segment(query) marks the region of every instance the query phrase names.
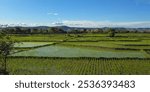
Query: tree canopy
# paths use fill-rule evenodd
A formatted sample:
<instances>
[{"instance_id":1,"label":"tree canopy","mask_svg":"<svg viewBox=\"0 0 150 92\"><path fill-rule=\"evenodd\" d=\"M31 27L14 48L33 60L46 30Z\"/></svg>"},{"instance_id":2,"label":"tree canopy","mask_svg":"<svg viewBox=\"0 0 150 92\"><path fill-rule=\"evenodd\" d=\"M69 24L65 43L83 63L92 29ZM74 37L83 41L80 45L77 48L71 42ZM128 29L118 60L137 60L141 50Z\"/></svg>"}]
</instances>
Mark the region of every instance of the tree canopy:
<instances>
[{"instance_id":1,"label":"tree canopy","mask_svg":"<svg viewBox=\"0 0 150 92\"><path fill-rule=\"evenodd\" d=\"M109 30L108 28L108 36L111 37L115 37L115 32L116 34L115 29L110 28Z\"/></svg>"},{"instance_id":2,"label":"tree canopy","mask_svg":"<svg viewBox=\"0 0 150 92\"><path fill-rule=\"evenodd\" d=\"M9 56L13 48L15 42L11 40L10 36L6 35L6 34L1 32L0 35L0 58L2 66L1 68L3 69L0 69L1 70L5 72L6 72L6 60L8 56L8 54Z\"/></svg>"}]
</instances>

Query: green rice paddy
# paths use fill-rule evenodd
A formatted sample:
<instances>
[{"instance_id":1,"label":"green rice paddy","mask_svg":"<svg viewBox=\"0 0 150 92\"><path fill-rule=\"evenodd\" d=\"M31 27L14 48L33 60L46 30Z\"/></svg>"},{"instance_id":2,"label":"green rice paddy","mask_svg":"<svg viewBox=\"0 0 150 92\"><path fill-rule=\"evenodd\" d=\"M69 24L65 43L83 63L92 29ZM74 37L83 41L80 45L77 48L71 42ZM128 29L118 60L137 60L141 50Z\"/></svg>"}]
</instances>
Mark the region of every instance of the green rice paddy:
<instances>
[{"instance_id":1,"label":"green rice paddy","mask_svg":"<svg viewBox=\"0 0 150 92\"><path fill-rule=\"evenodd\" d=\"M95 50L84 48L69 47L61 46L54 45L52 46L43 47L31 50L21 52L11 55L14 56L30 56L45 57L99 57L114 58L112 57L117 58L126 58L124 57L133 58L131 57L136 58L134 57L140 58L144 58L146 57L143 52L137 51L119 51L103 50Z\"/></svg>"},{"instance_id":2,"label":"green rice paddy","mask_svg":"<svg viewBox=\"0 0 150 92\"><path fill-rule=\"evenodd\" d=\"M27 35L23 36L19 35L12 35L13 39L20 42L15 44L15 50L14 48L15 53L13 53L9 56L7 64L8 64L8 72L13 75L22 75L27 74L36 75L34 74L43 75L41 74L48 75L84 75L114 75L112 74L119 75L131 75L138 74L136 75L144 74L149 75L150 73L150 34L140 33L123 33L121 34L117 34L116 37L111 38L106 36L108 35L106 34L71 34L74 36L67 36L64 34L58 34L36 35ZM1 61L0 63L0 68L1 66ZM81 36L76 36L76 35L80 35Z\"/></svg>"},{"instance_id":3,"label":"green rice paddy","mask_svg":"<svg viewBox=\"0 0 150 92\"><path fill-rule=\"evenodd\" d=\"M23 48L32 47L36 47L40 46L49 45L53 44L53 42L23 42L19 43L16 43L14 46L14 47L19 48Z\"/></svg>"}]
</instances>

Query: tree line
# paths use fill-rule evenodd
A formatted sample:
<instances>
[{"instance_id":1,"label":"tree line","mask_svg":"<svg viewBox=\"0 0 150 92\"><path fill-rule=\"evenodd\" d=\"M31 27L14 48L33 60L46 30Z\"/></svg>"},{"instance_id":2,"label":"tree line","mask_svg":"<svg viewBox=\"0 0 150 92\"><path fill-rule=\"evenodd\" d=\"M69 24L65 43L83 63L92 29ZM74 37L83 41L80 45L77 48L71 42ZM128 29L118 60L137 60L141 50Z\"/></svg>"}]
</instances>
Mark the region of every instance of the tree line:
<instances>
[{"instance_id":1,"label":"tree line","mask_svg":"<svg viewBox=\"0 0 150 92\"><path fill-rule=\"evenodd\" d=\"M62 28L52 27L41 28L39 27L10 27L6 28L2 28L1 27L0 32L4 32L8 34L75 34L90 33L109 33L110 31L110 29L112 29L116 32L114 33L150 33L150 30L144 30L140 31L140 29L133 29L119 28L71 28L68 30L63 30Z\"/></svg>"}]
</instances>

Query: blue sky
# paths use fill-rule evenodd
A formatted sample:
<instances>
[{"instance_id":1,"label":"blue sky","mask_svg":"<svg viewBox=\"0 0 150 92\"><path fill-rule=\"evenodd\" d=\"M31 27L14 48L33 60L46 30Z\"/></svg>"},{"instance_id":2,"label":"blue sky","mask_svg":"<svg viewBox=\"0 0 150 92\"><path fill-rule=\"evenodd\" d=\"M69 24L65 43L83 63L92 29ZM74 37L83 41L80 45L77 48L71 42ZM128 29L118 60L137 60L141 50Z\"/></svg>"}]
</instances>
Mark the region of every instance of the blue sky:
<instances>
[{"instance_id":1,"label":"blue sky","mask_svg":"<svg viewBox=\"0 0 150 92\"><path fill-rule=\"evenodd\" d=\"M97 27L110 26L114 26L139 27L149 27L150 25L150 0L0 0L0 24L15 24L24 23L30 25L50 25L48 26L55 25L59 25L78 26L86 26Z\"/></svg>"}]
</instances>

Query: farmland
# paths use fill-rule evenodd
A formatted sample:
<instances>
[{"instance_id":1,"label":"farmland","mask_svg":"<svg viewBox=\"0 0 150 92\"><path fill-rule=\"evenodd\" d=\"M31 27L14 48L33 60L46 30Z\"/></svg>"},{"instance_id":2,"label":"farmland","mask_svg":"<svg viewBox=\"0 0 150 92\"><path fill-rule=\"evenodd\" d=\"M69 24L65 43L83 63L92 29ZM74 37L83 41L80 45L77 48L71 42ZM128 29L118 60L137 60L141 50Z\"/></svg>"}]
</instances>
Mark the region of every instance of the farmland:
<instances>
[{"instance_id":1,"label":"farmland","mask_svg":"<svg viewBox=\"0 0 150 92\"><path fill-rule=\"evenodd\" d=\"M35 58L31 57L33 58L12 58L8 60L8 72L9 70L10 74L29 75L36 75L34 74L42 75L40 74L47 75L112 75L110 74L117 75L131 75L150 74L150 58L149 60L127 59L105 59L87 58L65 58Z\"/></svg>"},{"instance_id":2,"label":"farmland","mask_svg":"<svg viewBox=\"0 0 150 92\"><path fill-rule=\"evenodd\" d=\"M17 48L31 48L29 47L33 48L31 47L37 47L42 46L54 44L51 42L47 43L49 42L33 42L35 43L31 42L20 42L22 43L15 44L14 47Z\"/></svg>"},{"instance_id":3,"label":"farmland","mask_svg":"<svg viewBox=\"0 0 150 92\"><path fill-rule=\"evenodd\" d=\"M150 0L0 0L0 75L150 75ZM127 84L134 84L135 80L122 79L118 81L116 77L111 83L109 80L105 82L105 77L100 84L96 81L92 79L92 82L88 80L78 81L79 87L77 88L87 88L88 84L92 84L93 88L98 85L98 86L102 86L102 84L110 84L113 86L118 86L122 89L123 88L129 88L126 86L130 86L130 88L135 88ZM27 88L31 88L34 83L26 82L20 79L14 83L15 89ZM43 86L39 89L45 88L50 83L41 83L45 85L39 85L37 86ZM75 84L69 83L71 84L70 88L76 88L78 84L74 83ZM53 83L60 87L54 87L57 88L64 88L61 87L63 83ZM66 87L68 82L67 79L64 83ZM7 81L1 84L6 84L10 80L5 80ZM50 85L50 88L53 88L52 85ZM53 82L55 80L49 80ZM138 87L137 83L135 87Z\"/></svg>"},{"instance_id":4,"label":"farmland","mask_svg":"<svg viewBox=\"0 0 150 92\"><path fill-rule=\"evenodd\" d=\"M120 33L116 34L116 37L108 37L107 34L103 33L104 34L97 34L86 33L82 34L45 34L23 35L9 35L13 38L12 39L20 42L15 44L13 52L8 58L7 67L9 74L16 75L22 75L27 74L36 75L34 74L41 75L41 74L48 75L134 75L134 74L138 75L143 74L145 75L150 74L150 34L142 33Z\"/></svg>"},{"instance_id":5,"label":"farmland","mask_svg":"<svg viewBox=\"0 0 150 92\"><path fill-rule=\"evenodd\" d=\"M143 52L137 51L125 51L123 52L119 51L103 50L98 51L96 50L81 48L70 47L60 46L46 46L48 47L44 47L36 49L31 50L18 53L17 53L12 56L30 56L45 57L106 57L111 58L109 57L114 58L123 58L128 57L133 58L131 57L135 58L137 57L140 58L144 58L146 57Z\"/></svg>"}]
</instances>

